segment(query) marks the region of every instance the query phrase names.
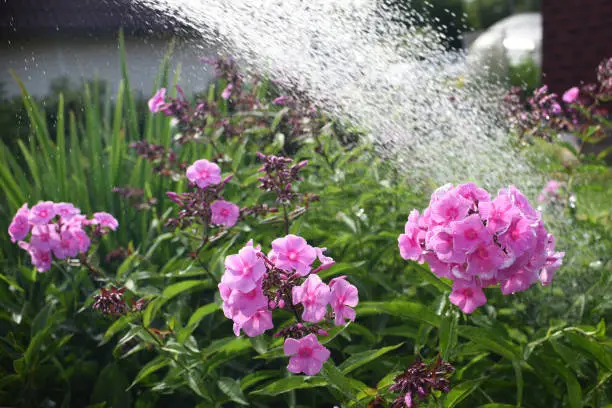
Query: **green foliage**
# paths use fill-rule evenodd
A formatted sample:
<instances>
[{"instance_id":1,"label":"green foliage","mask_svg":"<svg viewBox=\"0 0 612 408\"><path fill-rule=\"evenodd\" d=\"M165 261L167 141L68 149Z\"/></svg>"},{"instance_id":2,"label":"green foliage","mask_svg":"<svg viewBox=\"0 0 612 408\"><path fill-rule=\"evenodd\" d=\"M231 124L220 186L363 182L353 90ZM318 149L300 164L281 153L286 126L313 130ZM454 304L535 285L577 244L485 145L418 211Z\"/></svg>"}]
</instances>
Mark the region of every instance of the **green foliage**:
<instances>
[{"instance_id":1,"label":"green foliage","mask_svg":"<svg viewBox=\"0 0 612 408\"><path fill-rule=\"evenodd\" d=\"M466 0L464 4L465 12L467 16L467 20L471 27L477 30L482 29L486 29L498 21L515 13L523 12L536 11L540 11L540 0L514 0L510 1L506 0Z\"/></svg>"},{"instance_id":2,"label":"green foliage","mask_svg":"<svg viewBox=\"0 0 612 408\"><path fill-rule=\"evenodd\" d=\"M540 87L541 79L541 70L533 58L527 57L518 64L508 66L508 76L511 86L516 86L520 87L524 90L525 94L532 95L535 90Z\"/></svg>"},{"instance_id":3,"label":"green foliage","mask_svg":"<svg viewBox=\"0 0 612 408\"><path fill-rule=\"evenodd\" d=\"M495 290L486 291L490 303L466 317L448 302L449 282L437 279L425 266L401 260L396 244L410 210L426 206L430 191L417 190L392 163L392 158L381 158L365 143L347 146L338 125L330 122L318 134L295 141L281 134L283 109L266 107L267 122L246 129L239 138L217 137L223 153L223 174L233 173L225 198L244 206L269 202L269 196L258 191L256 152L292 154L296 161L308 159L304 180L296 186L300 191L317 193L321 198L293 220L290 232L304 236L314 245L328 248L328 254L340 263L321 273L322 279L347 274L360 291L356 322L334 329L322 339L333 355L318 375L310 377L288 374L281 340L266 335L251 339L233 335L231 322L222 315L216 283L223 272L223 259L252 239L266 248L274 238L284 235L282 217L247 218L220 239L199 248L186 231L168 231L162 226L175 208L162 194L166 191L182 191L185 183L154 176L150 164L136 157L127 145L140 138L169 147L174 132L167 117L146 114L142 122L126 77L113 105L98 102L96 90L85 87L86 111L81 119L61 109L63 97L59 96L58 121L54 136L43 119L44 113L23 88L24 105L32 126L32 138L19 142L25 165L5 146L0 150L3 230L20 204L41 199L72 201L86 211L105 210L119 217L120 229L103 240L103 253L119 246L133 250L121 263L101 262L106 275L101 282L84 267L57 264L48 273L38 274L23 260L23 254L4 234L1 241L4 267L0 275L0 404L15 406L190 406L213 407L320 406L365 407L377 396L393 401L387 387L417 358L432 360L440 354L455 366L451 392L430 402L442 407L600 407L612 403L612 337L607 326L612 308L612 272L609 200L610 169L596 160L572 173L579 199L573 213L544 213L549 218L571 219L575 231L591 230L593 238L573 249L566 226L551 222L568 254L554 286L505 297ZM103 318L89 308L99 283L123 284L133 295L149 300L144 311L119 318ZM113 186L136 185L160 201L150 212L140 212L110 193ZM554 174L564 168L555 153L540 145L532 147L539 166ZM188 162L215 154L210 144L191 144L179 150L180 158ZM167 82L167 58L162 64L159 87ZM292 317L280 311L274 320L277 327ZM210 96L218 99L220 86L212 86ZM249 113L227 112L230 120ZM187 255L199 249L195 258Z\"/></svg>"}]
</instances>

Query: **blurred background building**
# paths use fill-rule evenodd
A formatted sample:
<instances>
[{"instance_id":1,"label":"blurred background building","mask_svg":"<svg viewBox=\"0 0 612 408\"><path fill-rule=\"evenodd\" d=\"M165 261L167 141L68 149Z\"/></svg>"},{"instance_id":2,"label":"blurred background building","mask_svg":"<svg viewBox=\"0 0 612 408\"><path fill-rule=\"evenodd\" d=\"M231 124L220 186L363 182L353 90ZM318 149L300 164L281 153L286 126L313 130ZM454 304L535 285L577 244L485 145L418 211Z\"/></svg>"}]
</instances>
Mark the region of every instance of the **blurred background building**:
<instances>
[{"instance_id":1,"label":"blurred background building","mask_svg":"<svg viewBox=\"0 0 612 408\"><path fill-rule=\"evenodd\" d=\"M19 94L19 88L8 72L13 70L33 95L40 96L47 94L51 87L64 87L71 83L76 86L83 81L98 79L107 83L115 90L121 76L117 35L120 29L124 29L126 48L129 62L128 67L132 87L146 95L150 94L162 58L173 38L177 41L172 60L173 65L181 64L182 83L200 87L211 78L198 59L215 51L202 44L196 47L193 42L188 42L189 30L172 20L135 5L129 0L0 0L0 83L4 89L5 97Z\"/></svg>"}]
</instances>

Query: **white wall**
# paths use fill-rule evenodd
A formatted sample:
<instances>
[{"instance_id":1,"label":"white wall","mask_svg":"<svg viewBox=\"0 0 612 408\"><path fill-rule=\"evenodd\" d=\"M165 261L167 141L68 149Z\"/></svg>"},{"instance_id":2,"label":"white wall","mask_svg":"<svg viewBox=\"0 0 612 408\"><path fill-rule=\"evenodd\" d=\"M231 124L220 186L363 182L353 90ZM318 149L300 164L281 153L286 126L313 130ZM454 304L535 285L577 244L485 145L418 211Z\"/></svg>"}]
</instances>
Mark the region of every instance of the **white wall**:
<instances>
[{"instance_id":1,"label":"white wall","mask_svg":"<svg viewBox=\"0 0 612 408\"><path fill-rule=\"evenodd\" d=\"M114 93L117 89L121 76L118 42L117 37L109 36L101 38L59 38L28 40L5 43L0 49L0 79L9 95L19 95L19 90L9 71L13 69L25 84L29 92L40 97L48 93L50 81L61 76L68 76L75 86L83 80L89 80L97 77L108 81ZM168 48L170 40L136 38L126 37L126 47L129 75L132 88L142 92L146 96L151 94L160 63ZM203 89L212 77L213 68L199 61L200 57L214 55L215 51L209 46L198 47L194 44L177 42L171 62L173 75L178 64L181 63L181 86L188 91Z\"/></svg>"}]
</instances>

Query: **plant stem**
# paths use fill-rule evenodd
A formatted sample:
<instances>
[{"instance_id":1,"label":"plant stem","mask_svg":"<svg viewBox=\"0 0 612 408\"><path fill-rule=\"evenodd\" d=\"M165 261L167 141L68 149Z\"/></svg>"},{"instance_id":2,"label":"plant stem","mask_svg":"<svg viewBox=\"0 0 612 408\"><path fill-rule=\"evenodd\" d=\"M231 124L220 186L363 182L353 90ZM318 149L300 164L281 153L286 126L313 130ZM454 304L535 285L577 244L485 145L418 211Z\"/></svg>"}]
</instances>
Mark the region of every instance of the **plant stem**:
<instances>
[{"instance_id":1,"label":"plant stem","mask_svg":"<svg viewBox=\"0 0 612 408\"><path fill-rule=\"evenodd\" d=\"M288 215L287 208L286 204L283 204L283 209L285 228L285 234L287 235L289 234L289 230L290 224Z\"/></svg>"}]
</instances>

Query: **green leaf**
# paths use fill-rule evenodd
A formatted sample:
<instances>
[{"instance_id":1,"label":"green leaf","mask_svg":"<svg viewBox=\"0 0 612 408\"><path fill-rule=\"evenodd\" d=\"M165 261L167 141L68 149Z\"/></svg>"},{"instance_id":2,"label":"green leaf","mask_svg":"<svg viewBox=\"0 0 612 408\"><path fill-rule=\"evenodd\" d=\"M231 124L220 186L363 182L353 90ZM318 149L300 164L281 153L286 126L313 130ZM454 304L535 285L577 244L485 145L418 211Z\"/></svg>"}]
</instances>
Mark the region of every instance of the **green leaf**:
<instances>
[{"instance_id":1,"label":"green leaf","mask_svg":"<svg viewBox=\"0 0 612 408\"><path fill-rule=\"evenodd\" d=\"M110 326L106 331L103 338L100 343L101 346L106 343L117 333L125 328L133 321L137 318L137 314L131 313L126 315L122 316L110 325Z\"/></svg>"},{"instance_id":2,"label":"green leaf","mask_svg":"<svg viewBox=\"0 0 612 408\"><path fill-rule=\"evenodd\" d=\"M405 325L395 326L382 329L376 332L381 336L393 336L409 338L416 339L419 335L417 327L413 324L407 324Z\"/></svg>"},{"instance_id":3,"label":"green leaf","mask_svg":"<svg viewBox=\"0 0 612 408\"><path fill-rule=\"evenodd\" d=\"M176 339L181 343L185 341L197 327L200 321L205 317L219 310L219 305L212 303L206 305L199 308L193 313L188 322L185 328L180 331Z\"/></svg>"},{"instance_id":4,"label":"green leaf","mask_svg":"<svg viewBox=\"0 0 612 408\"><path fill-rule=\"evenodd\" d=\"M350 378L347 377L329 360L324 363L321 371L321 375L326 379L328 383L334 387L339 391L346 396L348 400L356 400L356 397L353 391L353 385Z\"/></svg>"},{"instance_id":5,"label":"green leaf","mask_svg":"<svg viewBox=\"0 0 612 408\"><path fill-rule=\"evenodd\" d=\"M439 332L439 346L441 355L443 360L448 361L450 360L451 351L457 342L458 326L458 313L453 310L449 310L444 315L441 322Z\"/></svg>"},{"instance_id":6,"label":"green leaf","mask_svg":"<svg viewBox=\"0 0 612 408\"><path fill-rule=\"evenodd\" d=\"M258 383L265 380L278 376L279 372L278 370L259 370L254 372L247 375L240 380L240 385L242 390L244 391Z\"/></svg>"},{"instance_id":7,"label":"green leaf","mask_svg":"<svg viewBox=\"0 0 612 408\"><path fill-rule=\"evenodd\" d=\"M422 322L438 327L440 324L440 317L433 312L431 308L423 304L419 303L404 301L392 300L394 301L380 302L362 302L357 306L356 311L357 315L361 316L387 314Z\"/></svg>"},{"instance_id":8,"label":"green leaf","mask_svg":"<svg viewBox=\"0 0 612 408\"><path fill-rule=\"evenodd\" d=\"M205 287L209 286L208 282L200 280L189 280L176 283L171 285L165 288L162 294L163 297L167 300L171 299L176 296L184 292L200 287Z\"/></svg>"},{"instance_id":9,"label":"green leaf","mask_svg":"<svg viewBox=\"0 0 612 408\"><path fill-rule=\"evenodd\" d=\"M307 389L326 386L327 382L324 378L317 376L313 377L299 376L291 376L278 380L251 392L250 394L259 395L276 396L293 390L302 389Z\"/></svg>"},{"instance_id":10,"label":"green leaf","mask_svg":"<svg viewBox=\"0 0 612 408\"><path fill-rule=\"evenodd\" d=\"M483 380L481 379L477 379L464 382L453 387L449 393L446 396L444 400L444 408L452 408L454 407L466 398L475 390L479 387Z\"/></svg>"},{"instance_id":11,"label":"green leaf","mask_svg":"<svg viewBox=\"0 0 612 408\"><path fill-rule=\"evenodd\" d=\"M23 288L21 288L16 281L9 277L4 275L5 274L0 273L0 280L4 281L5 282L11 287L22 293L24 292Z\"/></svg>"},{"instance_id":12,"label":"green leaf","mask_svg":"<svg viewBox=\"0 0 612 408\"><path fill-rule=\"evenodd\" d=\"M575 348L579 349L596 360L608 370L612 372L612 348L600 344L592 338L587 337L574 333L566 333L566 336Z\"/></svg>"},{"instance_id":13,"label":"green leaf","mask_svg":"<svg viewBox=\"0 0 612 408\"><path fill-rule=\"evenodd\" d=\"M52 323L50 320L53 310L53 304L48 304L40 310L32 322L31 331L31 336L34 337L37 333L45 331Z\"/></svg>"},{"instance_id":14,"label":"green leaf","mask_svg":"<svg viewBox=\"0 0 612 408\"><path fill-rule=\"evenodd\" d=\"M521 363L515 359L512 363L515 372L516 384L517 389L516 394L517 405L518 407L522 406L523 399L524 381L522 371Z\"/></svg>"},{"instance_id":15,"label":"green leaf","mask_svg":"<svg viewBox=\"0 0 612 408\"><path fill-rule=\"evenodd\" d=\"M128 390L140 382L148 376L170 364L171 361L165 356L158 356L143 367L141 369L132 383L128 388Z\"/></svg>"},{"instance_id":16,"label":"green leaf","mask_svg":"<svg viewBox=\"0 0 612 408\"><path fill-rule=\"evenodd\" d=\"M241 389L239 382L231 378L226 377L222 377L217 383L220 390L229 397L233 401L239 404L244 405L249 405L249 404Z\"/></svg>"},{"instance_id":17,"label":"green leaf","mask_svg":"<svg viewBox=\"0 0 612 408\"><path fill-rule=\"evenodd\" d=\"M120 408L129 408L133 406L131 395L127 390L129 383L124 373L116 363L111 363L102 369L99 375L94 388L91 399L91 404L105 402L107 407Z\"/></svg>"},{"instance_id":18,"label":"green leaf","mask_svg":"<svg viewBox=\"0 0 612 408\"><path fill-rule=\"evenodd\" d=\"M492 330L484 327L466 326L459 326L459 335L463 337L467 338L477 345L479 349L493 352L511 360L521 360L520 355L520 350L516 346L509 342Z\"/></svg>"},{"instance_id":19,"label":"green leaf","mask_svg":"<svg viewBox=\"0 0 612 408\"><path fill-rule=\"evenodd\" d=\"M541 358L536 360L536 364L539 365L543 364L560 376L565 381L567 390L567 399L571 408L580 408L583 406L582 389L575 375L568 369L565 366L559 359Z\"/></svg>"},{"instance_id":20,"label":"green leaf","mask_svg":"<svg viewBox=\"0 0 612 408\"><path fill-rule=\"evenodd\" d=\"M478 408L515 408L515 405L496 403L489 403L491 404L487 404L479 406Z\"/></svg>"},{"instance_id":21,"label":"green leaf","mask_svg":"<svg viewBox=\"0 0 612 408\"><path fill-rule=\"evenodd\" d=\"M338 367L342 374L348 374L358 368L368 363L377 359L383 355L389 352L397 349L405 343L399 343L399 344L382 348L375 350L371 350L360 353L353 355L346 360Z\"/></svg>"},{"instance_id":22,"label":"green leaf","mask_svg":"<svg viewBox=\"0 0 612 408\"><path fill-rule=\"evenodd\" d=\"M376 387L379 391L383 389L387 389L389 386L393 384L395 378L403 372L401 371L393 371L388 374L384 377L377 383Z\"/></svg>"}]
</instances>

